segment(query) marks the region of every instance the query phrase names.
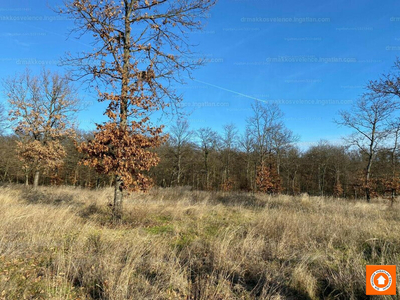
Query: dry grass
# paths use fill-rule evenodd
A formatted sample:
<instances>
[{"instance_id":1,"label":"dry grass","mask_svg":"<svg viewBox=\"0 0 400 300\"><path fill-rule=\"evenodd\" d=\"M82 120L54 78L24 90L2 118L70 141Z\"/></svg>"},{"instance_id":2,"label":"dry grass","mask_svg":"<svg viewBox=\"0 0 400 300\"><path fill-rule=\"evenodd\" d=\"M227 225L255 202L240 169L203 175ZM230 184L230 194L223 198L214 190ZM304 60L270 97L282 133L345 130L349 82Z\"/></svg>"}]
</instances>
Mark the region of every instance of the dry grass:
<instances>
[{"instance_id":1,"label":"dry grass","mask_svg":"<svg viewBox=\"0 0 400 300\"><path fill-rule=\"evenodd\" d=\"M362 202L349 202L327 198L254 195L248 194L215 194L178 189L157 189L146 195L135 194L126 199L124 223L114 227L110 222L110 210L107 205L112 197L112 190L93 191L69 188L42 188L35 192L14 186L0 188L0 299L247 299L365 299L365 264L398 264L400 255L400 215L398 206L390 208L381 200L368 205Z\"/></svg>"}]
</instances>

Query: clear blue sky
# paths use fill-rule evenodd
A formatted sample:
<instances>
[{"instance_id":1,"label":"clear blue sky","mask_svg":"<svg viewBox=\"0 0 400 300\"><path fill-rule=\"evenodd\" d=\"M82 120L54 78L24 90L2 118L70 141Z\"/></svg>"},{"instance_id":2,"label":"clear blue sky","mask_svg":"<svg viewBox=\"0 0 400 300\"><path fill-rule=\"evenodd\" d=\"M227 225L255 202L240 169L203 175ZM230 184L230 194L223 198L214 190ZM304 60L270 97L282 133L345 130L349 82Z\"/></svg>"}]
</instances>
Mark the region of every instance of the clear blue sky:
<instances>
[{"instance_id":1,"label":"clear blue sky","mask_svg":"<svg viewBox=\"0 0 400 300\"><path fill-rule=\"evenodd\" d=\"M235 122L242 132L247 117L251 115L251 103L257 100L278 103L285 115L285 125L301 138L300 148L305 148L321 139L338 142L348 131L334 124L333 120L339 109L348 109L353 101L363 93L363 88L369 80L378 78L380 74L389 71L395 59L400 53L400 2L392 0L380 1L365 0L305 1L245 0L221 0L211 11L204 31L190 34L191 42L199 45L194 49L201 57L205 57L209 63L192 73L196 80L178 88L184 95L184 104L192 114L187 118L194 129L208 126L220 131L224 124ZM91 49L85 39L66 38L69 30L73 28L73 22L53 13L48 6L63 5L61 0L42 1L36 0L14 0L9 2L3 1L0 5L0 78L22 72L27 66L36 72L44 66L58 71L57 63L66 51L76 52ZM93 122L102 120L103 109L93 96L81 93L89 108L78 116L83 129L93 129Z\"/></svg>"}]
</instances>

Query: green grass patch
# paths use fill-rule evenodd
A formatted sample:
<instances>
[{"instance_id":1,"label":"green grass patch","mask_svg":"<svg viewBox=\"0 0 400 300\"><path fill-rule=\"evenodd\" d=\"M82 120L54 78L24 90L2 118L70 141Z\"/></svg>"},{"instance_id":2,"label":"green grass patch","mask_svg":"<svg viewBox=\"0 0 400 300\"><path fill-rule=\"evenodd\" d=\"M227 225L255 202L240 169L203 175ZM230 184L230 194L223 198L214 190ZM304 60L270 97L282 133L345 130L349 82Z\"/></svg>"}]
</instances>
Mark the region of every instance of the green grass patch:
<instances>
[{"instance_id":1,"label":"green grass patch","mask_svg":"<svg viewBox=\"0 0 400 300\"><path fill-rule=\"evenodd\" d=\"M146 227L146 232L150 234L156 235L165 234L169 234L174 232L174 229L172 225L164 225L160 226L155 226L147 228Z\"/></svg>"}]
</instances>

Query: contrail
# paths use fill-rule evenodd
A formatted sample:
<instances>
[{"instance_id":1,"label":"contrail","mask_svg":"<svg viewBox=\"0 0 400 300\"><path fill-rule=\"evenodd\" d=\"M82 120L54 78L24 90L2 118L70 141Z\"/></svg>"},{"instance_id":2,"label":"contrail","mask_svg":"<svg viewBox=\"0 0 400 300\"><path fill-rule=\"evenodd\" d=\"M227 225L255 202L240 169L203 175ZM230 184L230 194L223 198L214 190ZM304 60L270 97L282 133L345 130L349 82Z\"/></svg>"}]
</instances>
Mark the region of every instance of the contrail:
<instances>
[{"instance_id":1,"label":"contrail","mask_svg":"<svg viewBox=\"0 0 400 300\"><path fill-rule=\"evenodd\" d=\"M258 101L266 103L268 103L267 101L256 98L242 93L231 90L226 88L209 83L200 80L194 79L190 79L192 80L203 84L217 88L232 93L248 98Z\"/></svg>"}]
</instances>

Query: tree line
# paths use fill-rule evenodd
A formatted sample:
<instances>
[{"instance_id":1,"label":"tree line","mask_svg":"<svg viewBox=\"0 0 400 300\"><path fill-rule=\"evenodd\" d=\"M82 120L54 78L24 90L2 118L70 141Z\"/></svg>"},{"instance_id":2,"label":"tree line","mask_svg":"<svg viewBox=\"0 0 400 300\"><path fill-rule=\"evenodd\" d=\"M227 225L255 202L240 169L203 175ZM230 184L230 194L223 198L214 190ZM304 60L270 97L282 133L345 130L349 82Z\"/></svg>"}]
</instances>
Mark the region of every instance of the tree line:
<instances>
[{"instance_id":1,"label":"tree line","mask_svg":"<svg viewBox=\"0 0 400 300\"><path fill-rule=\"evenodd\" d=\"M69 0L55 10L75 20L74 33L89 38L93 46L92 51L66 56L63 60L63 66L70 71L67 76L43 70L38 76L28 72L3 80L3 89L10 108L9 119L13 134L2 135L0 168L2 181L33 183L34 187L40 184L67 184L91 187L114 186L113 219L121 221L123 196L126 191L147 191L153 183L164 187L187 185L195 189L228 191L239 190L295 194L303 192L319 195L334 195L338 197L365 197L369 201L373 195L390 193L393 201L398 189L398 121L395 117L398 110L397 98L400 93L399 60L395 64L393 71L368 85L366 93L356 101L352 110L340 112L337 123L353 129L354 133L343 147L322 142L304 152L296 148L296 136L286 128L278 106L259 102L253 104L253 114L247 121L245 132L240 134L233 124L226 125L219 134L209 127L192 131L188 122L181 118L167 133L163 125L153 125L151 118L151 112L178 108L182 98L173 88L203 62L194 58L187 32L201 30L203 20L216 1L212 0L168 1L164 0L125 0L117 3L113 1ZM73 122L75 113L80 109L74 81L78 81L97 93L98 101L108 103L105 112L108 121L96 125L96 129L89 133L79 132Z\"/></svg>"},{"instance_id":2,"label":"tree line","mask_svg":"<svg viewBox=\"0 0 400 300\"><path fill-rule=\"evenodd\" d=\"M147 155L159 162L140 170L149 185L153 184L162 187L187 186L197 190L224 191L259 191L273 194L282 193L294 195L307 192L312 195L370 199L376 195L385 196L393 200L400 186L398 141L400 130L400 119L395 117L399 107L396 97L398 91L391 86L399 83L392 73L376 81L370 82L364 95L354 103L349 111L340 111L336 123L353 129L353 134L344 139L343 143L335 145L323 140L303 151L297 147L298 137L284 125L283 114L277 105L258 102L252 103L252 115L247 119L246 128L242 131L233 124L227 124L218 132L208 127L192 130L188 119L180 118L159 138L164 140L151 146ZM13 127L13 134L1 134L0 181L38 185L70 185L95 188L115 185L115 175L98 169L107 165L84 163L89 157L84 147L93 141L96 133L79 131L75 126L73 115L80 109L76 91L67 77L44 70L36 77L28 72L3 80L3 88L8 98L10 108L8 121L2 108L2 128ZM393 89L384 90L388 86Z\"/></svg>"}]
</instances>

